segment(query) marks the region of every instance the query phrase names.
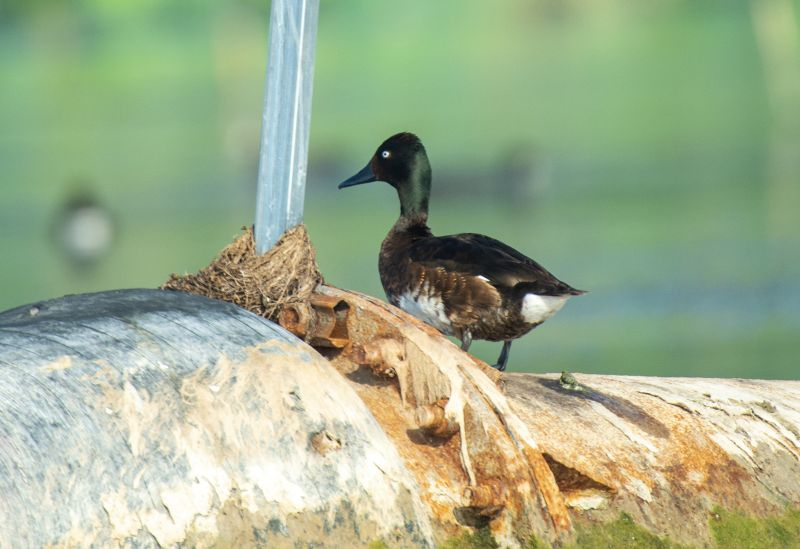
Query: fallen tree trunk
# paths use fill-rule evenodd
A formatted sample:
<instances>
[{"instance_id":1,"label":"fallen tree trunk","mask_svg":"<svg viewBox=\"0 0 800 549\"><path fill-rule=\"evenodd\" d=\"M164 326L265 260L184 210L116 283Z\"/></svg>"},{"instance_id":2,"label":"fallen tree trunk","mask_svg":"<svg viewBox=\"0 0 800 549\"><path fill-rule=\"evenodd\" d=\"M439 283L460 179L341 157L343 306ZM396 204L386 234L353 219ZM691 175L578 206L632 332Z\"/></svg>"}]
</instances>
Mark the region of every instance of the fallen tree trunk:
<instances>
[{"instance_id":1,"label":"fallen tree trunk","mask_svg":"<svg viewBox=\"0 0 800 549\"><path fill-rule=\"evenodd\" d=\"M269 322L229 304L180 293L138 290L70 297L0 313L0 491L0 539L15 545L161 544L293 546L297 543L357 547L379 539L391 546L431 546L468 528L486 528L502 545L522 546L534 536L555 543L569 542L578 527L615 519L622 510L648 531L691 545L710 543L709 521L717 506L755 517L771 516L800 501L800 382L615 377L512 374L503 376L456 347L431 328L374 298L321 286L309 305L296 304L281 313L281 323L309 342L326 358Z\"/></svg>"}]
</instances>

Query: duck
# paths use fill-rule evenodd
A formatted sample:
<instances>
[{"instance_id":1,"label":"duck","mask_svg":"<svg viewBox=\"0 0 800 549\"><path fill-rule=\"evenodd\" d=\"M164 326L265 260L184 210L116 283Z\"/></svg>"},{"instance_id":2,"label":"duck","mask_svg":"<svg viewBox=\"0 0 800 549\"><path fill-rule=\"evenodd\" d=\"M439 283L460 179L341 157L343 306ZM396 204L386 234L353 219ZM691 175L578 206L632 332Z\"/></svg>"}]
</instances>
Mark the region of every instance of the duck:
<instances>
[{"instance_id":1,"label":"duck","mask_svg":"<svg viewBox=\"0 0 800 549\"><path fill-rule=\"evenodd\" d=\"M379 253L379 276L389 302L447 335L460 339L462 351L468 351L473 340L477 339L503 343L495 368L504 372L508 362L512 342L543 323L561 309L569 298L586 293L560 280L535 261L508 245L488 236L474 233L434 236L427 224L432 178L432 171L425 147L417 136L408 131L390 136L380 145L364 168L338 185L339 190L380 180L396 189L400 204L400 216L383 241Z\"/></svg>"}]
</instances>

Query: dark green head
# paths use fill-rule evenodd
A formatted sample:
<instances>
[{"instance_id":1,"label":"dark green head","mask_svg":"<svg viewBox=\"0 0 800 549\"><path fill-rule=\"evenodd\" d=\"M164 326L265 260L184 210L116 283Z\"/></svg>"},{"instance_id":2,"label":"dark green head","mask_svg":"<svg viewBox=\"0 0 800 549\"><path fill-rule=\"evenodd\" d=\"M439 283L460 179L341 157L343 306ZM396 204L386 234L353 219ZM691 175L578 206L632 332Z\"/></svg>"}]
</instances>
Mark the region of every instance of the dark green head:
<instances>
[{"instance_id":1,"label":"dark green head","mask_svg":"<svg viewBox=\"0 0 800 549\"><path fill-rule=\"evenodd\" d=\"M418 137L411 133L399 133L385 140L378 148L368 164L359 172L341 183L338 189L375 181L385 181L397 189L401 205L401 215L427 214L431 182L431 170L425 149Z\"/></svg>"}]
</instances>

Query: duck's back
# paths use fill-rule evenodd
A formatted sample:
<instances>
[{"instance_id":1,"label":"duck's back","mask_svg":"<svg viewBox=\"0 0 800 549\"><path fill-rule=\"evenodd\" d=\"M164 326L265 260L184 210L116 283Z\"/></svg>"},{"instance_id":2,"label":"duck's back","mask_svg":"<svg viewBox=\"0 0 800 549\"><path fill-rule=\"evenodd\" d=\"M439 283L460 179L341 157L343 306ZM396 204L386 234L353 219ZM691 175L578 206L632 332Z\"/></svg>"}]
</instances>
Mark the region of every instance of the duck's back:
<instances>
[{"instance_id":1,"label":"duck's back","mask_svg":"<svg viewBox=\"0 0 800 549\"><path fill-rule=\"evenodd\" d=\"M381 279L389 301L446 333L458 335L463 329L469 329L477 338L500 340L518 336L530 330L538 321L529 322L523 314L523 306L534 307L547 306L552 301L556 311L567 297L581 293L558 279L537 263L508 245L486 236L472 233L434 237L426 226L400 227L396 225L382 244L379 265ZM544 296L533 301L528 296Z\"/></svg>"},{"instance_id":2,"label":"duck's back","mask_svg":"<svg viewBox=\"0 0 800 549\"><path fill-rule=\"evenodd\" d=\"M439 237L431 237L417 240L409 247L408 254L413 262L439 266L451 271L466 275L485 278L498 288L512 289L521 284L525 285L527 290L540 295L552 296L575 295L582 293L557 278L535 261L500 241L484 235L472 233L466 233Z\"/></svg>"}]
</instances>

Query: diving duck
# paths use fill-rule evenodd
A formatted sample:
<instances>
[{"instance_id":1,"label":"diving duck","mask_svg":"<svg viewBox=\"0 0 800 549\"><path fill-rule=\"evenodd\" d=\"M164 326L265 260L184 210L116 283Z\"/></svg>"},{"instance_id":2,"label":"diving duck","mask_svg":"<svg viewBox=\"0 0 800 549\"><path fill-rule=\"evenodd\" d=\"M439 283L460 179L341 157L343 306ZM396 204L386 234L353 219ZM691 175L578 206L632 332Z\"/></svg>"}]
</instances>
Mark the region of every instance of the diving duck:
<instances>
[{"instance_id":1,"label":"diving duck","mask_svg":"<svg viewBox=\"0 0 800 549\"><path fill-rule=\"evenodd\" d=\"M380 278L389 302L441 331L461 340L461 348L467 352L473 339L504 341L495 369L505 371L512 342L553 316L570 297L585 293L561 281L536 262L506 244L484 235L469 233L438 237L433 235L427 224L432 172L425 148L417 136L410 133L399 133L384 141L363 169L339 185L339 189L375 181L383 181L396 188L400 203L400 216L382 243L379 258Z\"/></svg>"}]
</instances>

